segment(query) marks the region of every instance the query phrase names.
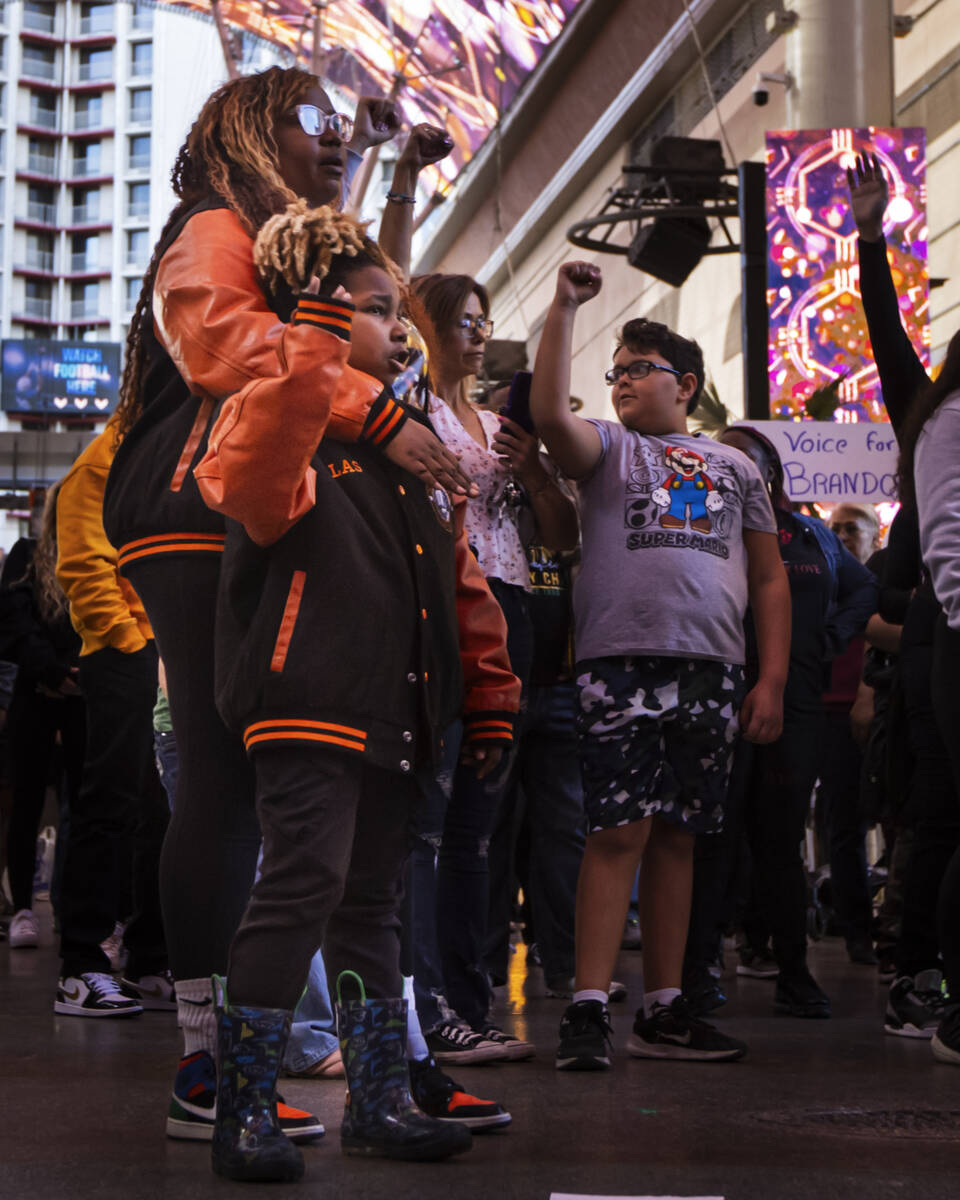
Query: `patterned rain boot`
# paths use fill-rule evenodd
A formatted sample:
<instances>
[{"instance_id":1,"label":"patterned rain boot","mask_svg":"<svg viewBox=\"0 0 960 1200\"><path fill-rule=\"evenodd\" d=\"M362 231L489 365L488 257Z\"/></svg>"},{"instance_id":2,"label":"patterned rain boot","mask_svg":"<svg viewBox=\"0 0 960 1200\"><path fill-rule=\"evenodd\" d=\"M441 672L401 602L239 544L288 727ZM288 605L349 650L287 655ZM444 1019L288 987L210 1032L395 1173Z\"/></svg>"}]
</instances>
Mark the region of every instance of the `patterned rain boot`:
<instances>
[{"instance_id":1,"label":"patterned rain boot","mask_svg":"<svg viewBox=\"0 0 960 1200\"><path fill-rule=\"evenodd\" d=\"M463 1124L435 1119L422 1112L410 1097L407 1055L407 1002L403 999L367 999L361 978L351 971L343 971L337 981L337 1016L340 1045L348 1084L348 1092L340 1139L345 1154L368 1155L408 1161L433 1161L467 1151L473 1145L469 1128ZM360 999L343 1000L342 985L349 978L358 985Z\"/></svg>"},{"instance_id":2,"label":"patterned rain boot","mask_svg":"<svg viewBox=\"0 0 960 1200\"><path fill-rule=\"evenodd\" d=\"M291 1011L230 1005L227 1000L225 980L215 976L213 981L218 1015L217 1052L218 1057L216 1114L212 1143L212 1167L215 1174L237 1181L297 1181L304 1173L303 1155L278 1126L276 1090L282 1057L290 1033Z\"/></svg>"}]
</instances>

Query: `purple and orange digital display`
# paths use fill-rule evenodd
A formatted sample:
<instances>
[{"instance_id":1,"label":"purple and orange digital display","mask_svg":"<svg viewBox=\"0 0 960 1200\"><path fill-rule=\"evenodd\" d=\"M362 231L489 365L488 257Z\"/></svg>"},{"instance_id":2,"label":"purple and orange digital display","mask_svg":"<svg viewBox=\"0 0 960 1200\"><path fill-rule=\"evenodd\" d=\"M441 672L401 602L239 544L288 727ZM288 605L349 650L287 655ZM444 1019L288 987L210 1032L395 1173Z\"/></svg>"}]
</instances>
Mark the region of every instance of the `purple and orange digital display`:
<instances>
[{"instance_id":1,"label":"purple and orange digital display","mask_svg":"<svg viewBox=\"0 0 960 1200\"><path fill-rule=\"evenodd\" d=\"M884 231L904 327L925 365L929 365L925 131L919 128L893 129L870 128L768 132L766 136L766 212L767 216L770 410L772 419L799 419L806 415L806 401L815 392L839 381L839 404L833 418L838 421L883 421L887 419L860 298L857 235L850 206L846 169L863 150L877 156L889 182L890 198L884 219Z\"/></svg>"}]
</instances>

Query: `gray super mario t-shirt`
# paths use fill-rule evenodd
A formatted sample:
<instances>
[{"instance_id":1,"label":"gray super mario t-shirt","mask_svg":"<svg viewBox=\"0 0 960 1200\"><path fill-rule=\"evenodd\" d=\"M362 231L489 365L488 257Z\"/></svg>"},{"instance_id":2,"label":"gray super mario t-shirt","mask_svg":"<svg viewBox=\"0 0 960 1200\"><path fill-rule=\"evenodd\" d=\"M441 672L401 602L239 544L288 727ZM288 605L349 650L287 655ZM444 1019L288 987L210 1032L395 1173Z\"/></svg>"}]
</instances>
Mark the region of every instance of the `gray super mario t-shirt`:
<instances>
[{"instance_id":1,"label":"gray super mario t-shirt","mask_svg":"<svg viewBox=\"0 0 960 1200\"><path fill-rule=\"evenodd\" d=\"M603 442L603 454L593 473L579 484L583 546L581 570L574 587L576 659L633 655L655 655L710 659L733 663L744 662L743 619L747 604L747 559L742 530L777 532L767 490L754 463L746 455L703 436L679 435L664 437L636 433L612 421L592 420Z\"/></svg>"}]
</instances>

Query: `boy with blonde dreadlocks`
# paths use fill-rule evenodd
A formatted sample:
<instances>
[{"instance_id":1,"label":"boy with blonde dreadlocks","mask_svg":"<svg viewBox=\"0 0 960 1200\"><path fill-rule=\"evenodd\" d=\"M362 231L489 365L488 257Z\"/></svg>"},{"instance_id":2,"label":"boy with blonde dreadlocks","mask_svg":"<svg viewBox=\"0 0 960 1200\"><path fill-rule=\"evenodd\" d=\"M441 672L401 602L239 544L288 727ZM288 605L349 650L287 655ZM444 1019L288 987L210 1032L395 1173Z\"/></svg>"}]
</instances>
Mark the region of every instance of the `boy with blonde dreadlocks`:
<instances>
[{"instance_id":1,"label":"boy with blonde dreadlocks","mask_svg":"<svg viewBox=\"0 0 960 1200\"><path fill-rule=\"evenodd\" d=\"M229 81L206 101L176 160L172 181L178 200L154 252L130 329L120 407L113 426L118 444L103 503L104 526L119 555L120 569L144 601L166 669L172 718L179 754L178 793L159 868L163 915L186 1050L174 1085L168 1135L201 1140L212 1137L215 1082L212 1057L216 1033L209 976L226 969L229 945L250 892L260 840L253 800L253 780L241 742L225 728L215 708L213 692L214 612L224 537L223 521L202 503L190 469L205 452L209 426L221 402L254 379L278 376L284 369L290 347L313 332L287 323L297 301L288 293L267 297L252 262L254 237L265 221L301 196L314 205L336 204L344 186L344 153L353 122L337 113L314 77L302 71L275 69ZM348 369L324 380L331 403L330 428L349 442L371 438L377 427L380 385ZM454 460L412 422L378 439L379 450L454 488L467 485ZM415 171L447 151L438 132L418 126L400 156L406 171ZM391 106L377 101L357 111L368 145L391 134ZM311 1137L324 1131L312 1115L281 1108L282 1127L291 1137Z\"/></svg>"},{"instance_id":2,"label":"boy with blonde dreadlocks","mask_svg":"<svg viewBox=\"0 0 960 1200\"><path fill-rule=\"evenodd\" d=\"M324 207L312 213L299 203L263 226L253 257L272 292L284 285L300 293L291 340L282 375L255 381L225 402L194 474L205 501L228 518L217 620L217 701L227 725L241 734L254 766L264 852L262 871L231 947L228 994L220 1018L214 1170L233 1178L295 1178L303 1170L299 1151L284 1138L273 1111L277 1065L307 966L321 940L330 978L354 969L366 983L366 998L340 1006L338 1027L350 1094L340 1137L345 1152L425 1160L460 1152L470 1145L466 1127L425 1116L410 1100L406 1062L405 1005L400 992L398 921L411 812L418 798L417 769L439 759L441 731L459 714L465 723L465 761L488 773L510 743L520 688L508 665L504 619L467 545L459 506L444 492L385 460L373 446L328 436L333 375L354 368L384 388L377 402L381 429L427 418L389 398L387 386L404 368L406 332L398 317L397 272L356 224Z\"/></svg>"}]
</instances>

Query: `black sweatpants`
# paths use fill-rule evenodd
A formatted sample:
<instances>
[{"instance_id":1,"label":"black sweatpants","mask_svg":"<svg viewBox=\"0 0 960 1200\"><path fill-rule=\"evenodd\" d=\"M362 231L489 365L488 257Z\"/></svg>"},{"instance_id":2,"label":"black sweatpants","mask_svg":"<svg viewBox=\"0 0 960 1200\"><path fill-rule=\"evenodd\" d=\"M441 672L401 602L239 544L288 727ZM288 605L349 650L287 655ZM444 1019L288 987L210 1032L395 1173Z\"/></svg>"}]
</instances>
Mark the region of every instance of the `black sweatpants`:
<instances>
[{"instance_id":1,"label":"black sweatpants","mask_svg":"<svg viewBox=\"0 0 960 1200\"><path fill-rule=\"evenodd\" d=\"M175 979L196 979L226 973L230 945L250 896L261 838L256 816L254 774L240 738L227 729L216 710L214 695L214 627L220 562L218 556L194 556L133 562L127 572L148 613L166 673L168 696L178 755L177 793L160 863L160 886L170 965Z\"/></svg>"},{"instance_id":2,"label":"black sweatpants","mask_svg":"<svg viewBox=\"0 0 960 1200\"><path fill-rule=\"evenodd\" d=\"M38 832L44 806L51 765L55 758L56 740L59 734L66 799L70 809L76 808L82 779L86 740L85 700L79 695L55 699L39 694L28 685L15 688L8 715L13 800L8 832L8 867L12 899L15 909L31 908Z\"/></svg>"},{"instance_id":3,"label":"black sweatpants","mask_svg":"<svg viewBox=\"0 0 960 1200\"><path fill-rule=\"evenodd\" d=\"M157 689L157 651L152 641L133 654L108 647L80 658L78 679L87 705L87 742L82 782L76 804L70 809L70 834L63 870L60 898L61 947L64 975L110 970L109 959L99 947L120 917L120 895L130 866L126 859L133 836L133 914L123 939L130 956L126 973L133 978L166 969L167 959L159 901L158 872L159 854L170 811L154 765L152 715Z\"/></svg>"},{"instance_id":4,"label":"black sweatpants","mask_svg":"<svg viewBox=\"0 0 960 1200\"><path fill-rule=\"evenodd\" d=\"M314 952L321 946L333 996L338 973L348 968L359 973L370 996L384 998L401 996L402 984L399 967L400 921L404 869L411 842L412 815L420 793L415 779L322 748L291 745L258 749L254 762L257 780L257 806L263 837L262 868L230 952L228 991L233 1003L293 1010L299 1000Z\"/></svg>"}]
</instances>

